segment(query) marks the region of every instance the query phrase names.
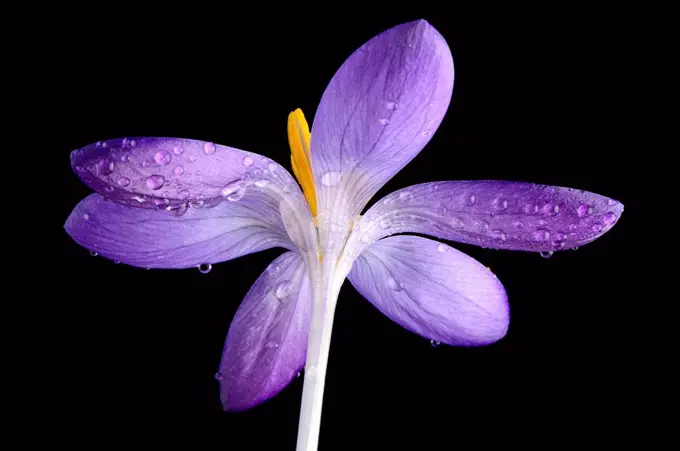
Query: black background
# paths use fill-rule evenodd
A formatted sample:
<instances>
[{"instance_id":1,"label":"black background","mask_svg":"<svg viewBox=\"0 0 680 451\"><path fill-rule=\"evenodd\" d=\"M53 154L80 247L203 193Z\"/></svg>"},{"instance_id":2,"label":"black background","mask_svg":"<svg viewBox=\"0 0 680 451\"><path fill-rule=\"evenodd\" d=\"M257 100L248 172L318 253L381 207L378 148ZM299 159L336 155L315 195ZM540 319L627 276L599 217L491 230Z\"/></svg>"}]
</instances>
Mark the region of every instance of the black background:
<instances>
[{"instance_id":1,"label":"black background","mask_svg":"<svg viewBox=\"0 0 680 451\"><path fill-rule=\"evenodd\" d=\"M487 250L466 245L455 246L489 266L506 286L512 308L509 335L492 346L474 349L436 347L385 318L346 283L341 292L335 320L322 419L320 449L484 449L492 444L535 444L546 450L567 440L594 445L623 439L636 394L628 377L641 351L628 319L642 294L632 258L637 254L638 195L630 177L635 160L622 157L635 149L635 81L636 25L618 10L464 9L453 5L442 11L382 9L375 16L342 4L321 13L294 5L286 12L263 9L254 15L220 10L158 10L146 15L137 10L72 11L47 41L44 82L58 135L50 141L59 178L59 201L50 204L62 225L77 202L91 192L69 168L69 151L99 140L129 136L172 136L206 140L260 153L290 167L285 124L288 112L300 106L310 122L326 84L350 53L377 33L405 21L426 18L449 42L456 70L454 94L447 116L428 146L373 199L413 183L452 179L508 179L572 187L596 192L624 202L626 209L619 223L600 239L575 251L558 252L549 260L532 253ZM96 449L115 443L151 448L294 450L303 377L298 379L275 398L245 413L223 413L214 376L230 321L251 284L281 250L270 250L214 266L210 273L137 269L91 256L62 231L50 291L64 299L49 309L58 325L46 346L50 400L63 424L53 438L65 439L73 448Z\"/></svg>"}]
</instances>

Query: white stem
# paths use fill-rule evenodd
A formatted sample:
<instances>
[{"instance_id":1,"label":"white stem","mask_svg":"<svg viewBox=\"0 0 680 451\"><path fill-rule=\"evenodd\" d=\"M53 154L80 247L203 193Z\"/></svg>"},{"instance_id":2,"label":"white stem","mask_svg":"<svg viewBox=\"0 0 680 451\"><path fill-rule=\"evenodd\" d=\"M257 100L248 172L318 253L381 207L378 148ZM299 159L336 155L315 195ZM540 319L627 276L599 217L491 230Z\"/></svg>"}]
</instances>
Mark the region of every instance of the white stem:
<instances>
[{"instance_id":1,"label":"white stem","mask_svg":"<svg viewBox=\"0 0 680 451\"><path fill-rule=\"evenodd\" d=\"M336 269L335 265L324 265L319 278L312 277L313 289L312 317L310 324L310 331L302 397L296 451L316 451L318 446L324 389L334 315L338 295L344 276L340 278L340 284L335 276Z\"/></svg>"}]
</instances>

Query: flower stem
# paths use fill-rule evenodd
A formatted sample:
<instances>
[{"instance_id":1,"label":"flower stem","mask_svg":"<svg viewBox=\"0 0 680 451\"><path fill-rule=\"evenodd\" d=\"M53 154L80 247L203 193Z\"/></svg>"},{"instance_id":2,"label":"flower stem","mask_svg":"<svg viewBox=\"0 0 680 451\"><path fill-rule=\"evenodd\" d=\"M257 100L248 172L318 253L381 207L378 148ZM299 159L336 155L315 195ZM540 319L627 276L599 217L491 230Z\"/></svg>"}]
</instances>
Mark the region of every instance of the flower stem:
<instances>
[{"instance_id":1,"label":"flower stem","mask_svg":"<svg viewBox=\"0 0 680 451\"><path fill-rule=\"evenodd\" d=\"M310 324L310 331L302 397L296 451L317 451L318 445L323 398L333 321L337 299L341 283L337 283L333 276L335 268L325 266L319 279L312 276L313 290L312 316ZM344 280L343 276L340 280Z\"/></svg>"}]
</instances>

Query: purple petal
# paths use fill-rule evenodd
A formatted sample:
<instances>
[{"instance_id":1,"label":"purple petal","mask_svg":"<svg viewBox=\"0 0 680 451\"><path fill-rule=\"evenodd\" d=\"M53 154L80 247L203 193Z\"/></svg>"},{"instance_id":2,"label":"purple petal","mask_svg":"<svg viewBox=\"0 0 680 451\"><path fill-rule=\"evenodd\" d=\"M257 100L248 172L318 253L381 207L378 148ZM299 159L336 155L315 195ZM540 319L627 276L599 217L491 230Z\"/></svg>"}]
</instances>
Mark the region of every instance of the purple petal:
<instances>
[{"instance_id":1,"label":"purple petal","mask_svg":"<svg viewBox=\"0 0 680 451\"><path fill-rule=\"evenodd\" d=\"M297 253L287 252L276 259L255 282L239 308L229 328L217 378L220 383L221 399L225 410L242 411L270 399L286 387L295 376L304 366L306 355L311 305L311 289L304 262Z\"/></svg>"},{"instance_id":2,"label":"purple petal","mask_svg":"<svg viewBox=\"0 0 680 451\"><path fill-rule=\"evenodd\" d=\"M108 200L97 194L92 194L79 203L66 221L65 229L74 240L83 246L107 258L135 266L155 268L180 268L193 267L206 263L217 263L262 250L274 247L294 248L282 226L271 220L262 204L243 202L224 202L212 208L178 210L173 212L132 207Z\"/></svg>"},{"instance_id":3,"label":"purple petal","mask_svg":"<svg viewBox=\"0 0 680 451\"><path fill-rule=\"evenodd\" d=\"M299 202L303 202L299 188L290 174L274 161L256 154L208 142L175 138L125 138L96 143L72 152L71 161L73 168L83 181L95 191L109 199L135 206L155 209L178 208L186 204L194 208L213 205L225 201L237 201L253 192L267 192L271 197L274 191L290 193ZM270 185L266 190L262 185Z\"/></svg>"},{"instance_id":4,"label":"purple petal","mask_svg":"<svg viewBox=\"0 0 680 451\"><path fill-rule=\"evenodd\" d=\"M350 217L359 213L372 196L393 176L421 151L437 129L448 107L452 94L454 74L452 55L443 37L423 19L394 27L373 38L352 54L334 76L324 93L314 119L311 137L311 157L320 214L331 208L343 208Z\"/></svg>"},{"instance_id":5,"label":"purple petal","mask_svg":"<svg viewBox=\"0 0 680 451\"><path fill-rule=\"evenodd\" d=\"M360 224L362 232L361 242L369 243L392 234L405 232L427 234L441 238L490 248L529 251L551 251L574 248L591 242L610 230L619 219L623 211L623 206L620 202L597 194L575 189L506 181L455 181L427 183L413 186L391 193L371 207L364 216Z\"/></svg>"},{"instance_id":6,"label":"purple petal","mask_svg":"<svg viewBox=\"0 0 680 451\"><path fill-rule=\"evenodd\" d=\"M486 345L501 339L506 333L509 322L509 312L506 293L500 281L484 266L472 258L444 244L416 236L399 235L387 238L375 243L365 250L355 262L348 278L357 290L387 316L407 329L426 338L453 345L467 346Z\"/></svg>"}]
</instances>

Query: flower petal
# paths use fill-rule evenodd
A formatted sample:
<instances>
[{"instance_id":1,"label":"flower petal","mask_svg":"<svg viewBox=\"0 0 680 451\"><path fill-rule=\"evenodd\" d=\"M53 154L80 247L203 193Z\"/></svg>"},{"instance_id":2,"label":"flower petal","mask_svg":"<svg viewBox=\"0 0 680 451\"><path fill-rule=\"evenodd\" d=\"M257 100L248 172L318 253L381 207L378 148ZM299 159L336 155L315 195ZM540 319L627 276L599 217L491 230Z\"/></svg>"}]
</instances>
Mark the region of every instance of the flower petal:
<instances>
[{"instance_id":1,"label":"flower petal","mask_svg":"<svg viewBox=\"0 0 680 451\"><path fill-rule=\"evenodd\" d=\"M484 266L472 258L446 245L422 237L402 235L387 238L375 243L365 250L355 262L348 278L357 290L387 316L407 329L429 339L452 345L469 346L486 345L501 339L506 333L509 322L509 312L506 293L500 281Z\"/></svg>"},{"instance_id":2,"label":"flower petal","mask_svg":"<svg viewBox=\"0 0 680 451\"><path fill-rule=\"evenodd\" d=\"M178 210L174 212L132 207L108 200L97 194L92 194L79 203L66 221L65 229L74 240L83 246L107 258L135 266L154 268L185 268L207 263L217 263L273 247L295 248L280 223L280 215L273 219L262 205L254 202L224 202L212 208Z\"/></svg>"},{"instance_id":3,"label":"flower petal","mask_svg":"<svg viewBox=\"0 0 680 451\"><path fill-rule=\"evenodd\" d=\"M427 234L449 240L491 248L540 252L574 248L591 242L611 229L623 213L623 205L619 202L601 195L576 189L507 181L453 181L449 182L433 182L412 186L393 192L372 206L362 218L359 227L361 238L356 240L366 245L388 235L405 232Z\"/></svg>"},{"instance_id":4,"label":"flower petal","mask_svg":"<svg viewBox=\"0 0 680 451\"><path fill-rule=\"evenodd\" d=\"M286 252L275 260L255 282L239 308L229 328L217 378L220 383L221 399L225 410L242 411L270 399L287 386L305 364L311 306L311 288L305 264L298 253Z\"/></svg>"},{"instance_id":5,"label":"flower petal","mask_svg":"<svg viewBox=\"0 0 680 451\"><path fill-rule=\"evenodd\" d=\"M394 27L373 38L352 54L334 76L324 93L314 119L311 137L311 156L320 215L332 208L345 210L348 219L359 213L374 194L393 176L421 151L440 124L448 107L452 94L454 74L452 55L443 37L427 21L419 20Z\"/></svg>"},{"instance_id":6,"label":"flower petal","mask_svg":"<svg viewBox=\"0 0 680 451\"><path fill-rule=\"evenodd\" d=\"M292 176L276 162L260 155L217 144L195 140L175 138L152 138L114 139L89 145L71 153L72 166L81 179L96 192L110 199L135 206L159 209L186 203L195 208L241 197L260 185L271 185L279 191L302 195Z\"/></svg>"}]
</instances>

